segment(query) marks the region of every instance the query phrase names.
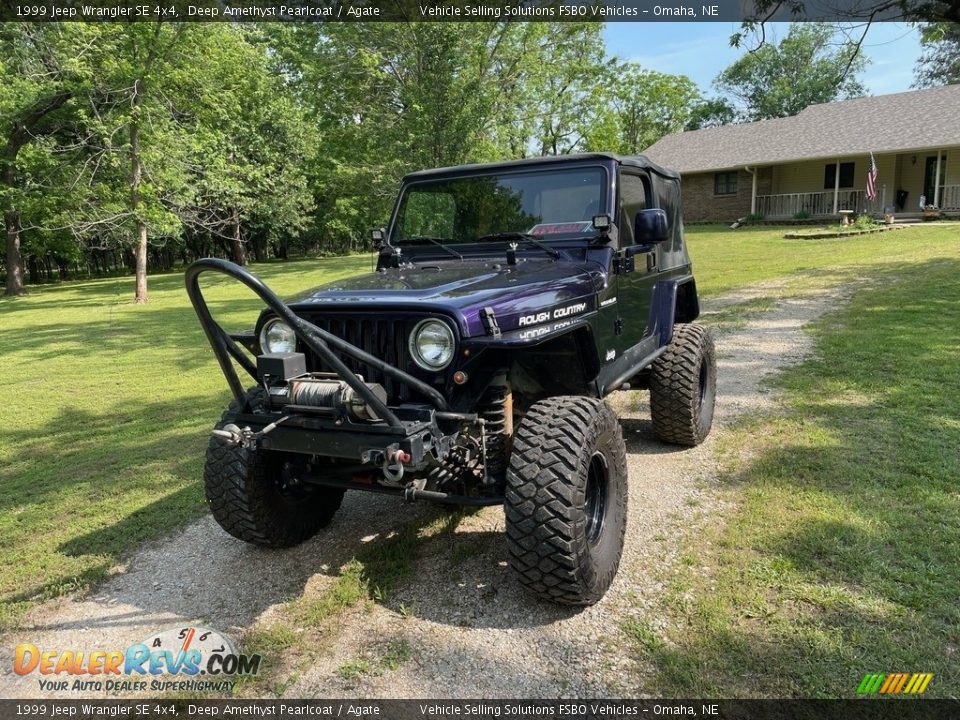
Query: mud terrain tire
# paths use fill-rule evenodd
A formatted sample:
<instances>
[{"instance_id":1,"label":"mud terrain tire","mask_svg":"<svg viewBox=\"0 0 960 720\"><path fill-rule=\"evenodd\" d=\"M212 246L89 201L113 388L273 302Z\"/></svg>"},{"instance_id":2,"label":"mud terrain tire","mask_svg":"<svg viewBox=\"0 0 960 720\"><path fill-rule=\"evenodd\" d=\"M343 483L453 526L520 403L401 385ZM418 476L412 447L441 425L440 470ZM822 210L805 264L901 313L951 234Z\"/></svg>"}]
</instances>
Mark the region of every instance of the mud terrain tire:
<instances>
[{"instance_id":1,"label":"mud terrain tire","mask_svg":"<svg viewBox=\"0 0 960 720\"><path fill-rule=\"evenodd\" d=\"M712 426L716 389L716 371L714 343L707 329L697 324L677 324L674 329L673 338L665 351L652 364L650 376L650 404L653 429L658 438L665 442L685 446L696 446L705 440Z\"/></svg>"},{"instance_id":2,"label":"mud terrain tire","mask_svg":"<svg viewBox=\"0 0 960 720\"><path fill-rule=\"evenodd\" d=\"M213 516L221 527L236 538L257 545L277 548L290 547L303 542L330 523L341 504L344 491L336 488L302 487L296 490L284 489L282 481L284 465L290 458L288 454L257 449L253 450L231 444L216 436L212 436L207 449L204 476L205 495ZM251 389L246 403L253 413L263 402L263 389ZM232 423L239 409L235 401L230 404L217 425L218 429Z\"/></svg>"},{"instance_id":3,"label":"mud terrain tire","mask_svg":"<svg viewBox=\"0 0 960 720\"><path fill-rule=\"evenodd\" d=\"M542 598L568 605L590 605L601 599L614 579L623 549L627 509L627 481L626 452L619 421L612 410L599 399L562 396L535 402L516 429L507 477L505 504L507 537L511 565L521 583Z\"/></svg>"}]
</instances>

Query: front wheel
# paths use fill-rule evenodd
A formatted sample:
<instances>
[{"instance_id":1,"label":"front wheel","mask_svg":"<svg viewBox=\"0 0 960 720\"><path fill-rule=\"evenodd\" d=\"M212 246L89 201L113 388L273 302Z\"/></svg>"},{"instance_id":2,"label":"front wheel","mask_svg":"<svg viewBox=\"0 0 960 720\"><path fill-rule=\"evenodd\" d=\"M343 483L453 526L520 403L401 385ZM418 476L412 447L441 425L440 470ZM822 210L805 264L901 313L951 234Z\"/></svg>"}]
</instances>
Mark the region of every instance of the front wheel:
<instances>
[{"instance_id":1,"label":"front wheel","mask_svg":"<svg viewBox=\"0 0 960 720\"><path fill-rule=\"evenodd\" d=\"M626 451L619 422L611 409L603 402L593 398L560 396L534 403L516 429L507 477L505 504L507 537L511 565L521 583L540 597L562 604L590 605L602 599L617 572L624 543L627 507Z\"/></svg>"},{"instance_id":2,"label":"front wheel","mask_svg":"<svg viewBox=\"0 0 960 720\"><path fill-rule=\"evenodd\" d=\"M652 364L650 376L650 404L653 429L659 439L669 443L686 446L696 446L705 440L712 426L716 391L716 367L714 343L707 328L694 324L676 324L671 342L665 350Z\"/></svg>"},{"instance_id":3,"label":"front wheel","mask_svg":"<svg viewBox=\"0 0 960 720\"><path fill-rule=\"evenodd\" d=\"M290 547L305 541L330 522L340 506L344 493L342 489L306 486L297 479L300 458L292 454L247 448L229 443L216 436L211 438L207 451L204 472L205 495L213 517L223 529L235 537L246 542L267 547ZM263 390L253 389L248 396L248 404L254 411L263 400ZM239 410L233 402L216 428L229 424Z\"/></svg>"}]
</instances>

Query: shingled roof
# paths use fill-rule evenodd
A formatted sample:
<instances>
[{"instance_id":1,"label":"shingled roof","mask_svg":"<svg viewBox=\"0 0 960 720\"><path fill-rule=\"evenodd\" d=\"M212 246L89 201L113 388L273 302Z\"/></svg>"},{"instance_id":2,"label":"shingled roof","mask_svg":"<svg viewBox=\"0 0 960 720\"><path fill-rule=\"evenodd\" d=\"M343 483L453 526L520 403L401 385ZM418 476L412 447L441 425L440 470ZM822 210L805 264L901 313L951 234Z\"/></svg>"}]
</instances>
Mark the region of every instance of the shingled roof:
<instances>
[{"instance_id":1,"label":"shingled roof","mask_svg":"<svg viewBox=\"0 0 960 720\"><path fill-rule=\"evenodd\" d=\"M693 173L802 160L825 159L872 153L892 152L960 145L960 84L929 89L848 100L810 106L794 116L743 124L718 127L667 135L643 153L656 163L683 173Z\"/></svg>"}]
</instances>

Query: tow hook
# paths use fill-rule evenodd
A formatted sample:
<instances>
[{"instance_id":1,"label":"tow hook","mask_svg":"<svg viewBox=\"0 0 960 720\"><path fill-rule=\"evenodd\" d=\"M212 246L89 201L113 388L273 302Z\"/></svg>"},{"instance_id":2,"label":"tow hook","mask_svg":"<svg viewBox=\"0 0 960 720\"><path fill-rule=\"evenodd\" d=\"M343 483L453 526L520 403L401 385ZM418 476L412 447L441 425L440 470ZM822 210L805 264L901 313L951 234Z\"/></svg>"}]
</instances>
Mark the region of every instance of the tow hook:
<instances>
[{"instance_id":1,"label":"tow hook","mask_svg":"<svg viewBox=\"0 0 960 720\"><path fill-rule=\"evenodd\" d=\"M402 480L404 473L404 463L410 462L411 458L410 454L397 448L390 448L385 454L382 469L384 475L389 481L398 482Z\"/></svg>"}]
</instances>

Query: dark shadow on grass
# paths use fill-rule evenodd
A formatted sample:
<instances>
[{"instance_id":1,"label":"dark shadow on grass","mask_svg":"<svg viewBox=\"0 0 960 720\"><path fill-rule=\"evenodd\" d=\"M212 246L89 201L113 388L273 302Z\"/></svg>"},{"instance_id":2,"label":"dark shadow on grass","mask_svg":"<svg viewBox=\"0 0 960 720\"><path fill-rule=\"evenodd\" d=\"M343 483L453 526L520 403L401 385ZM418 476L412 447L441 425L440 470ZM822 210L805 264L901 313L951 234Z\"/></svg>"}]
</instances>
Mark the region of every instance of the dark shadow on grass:
<instances>
[{"instance_id":1,"label":"dark shadow on grass","mask_svg":"<svg viewBox=\"0 0 960 720\"><path fill-rule=\"evenodd\" d=\"M27 435L12 427L0 427L0 444L17 449L20 464L0 468L0 480L8 492L0 494L0 511L26 505L42 505L49 495L56 495L82 484L93 497L101 501L122 493L128 488L136 489L144 463L162 462L172 484L196 477L208 438L207 428L212 426L221 408L221 394L213 393L204 396L131 406L115 406L97 414L67 406L41 428ZM185 418L198 418L196 423L185 422Z\"/></svg>"}]
</instances>

